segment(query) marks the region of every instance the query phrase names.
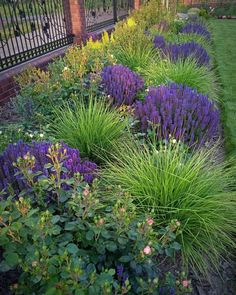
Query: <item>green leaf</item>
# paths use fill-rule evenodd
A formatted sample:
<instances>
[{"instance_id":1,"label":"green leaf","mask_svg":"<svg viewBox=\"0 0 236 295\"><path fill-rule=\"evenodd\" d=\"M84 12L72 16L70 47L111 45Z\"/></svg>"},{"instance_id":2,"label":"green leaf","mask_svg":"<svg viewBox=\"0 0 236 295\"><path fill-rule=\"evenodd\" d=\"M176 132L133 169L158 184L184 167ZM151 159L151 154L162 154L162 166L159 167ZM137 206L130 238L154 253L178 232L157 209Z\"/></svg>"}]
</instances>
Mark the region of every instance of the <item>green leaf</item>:
<instances>
[{"instance_id":1,"label":"green leaf","mask_svg":"<svg viewBox=\"0 0 236 295\"><path fill-rule=\"evenodd\" d=\"M90 232L89 230L86 234L86 239L89 241L93 240L94 236L94 232L90 230Z\"/></svg>"},{"instance_id":2,"label":"green leaf","mask_svg":"<svg viewBox=\"0 0 236 295\"><path fill-rule=\"evenodd\" d=\"M170 257L173 257L174 253L174 249L172 248L166 248L165 250L165 254Z\"/></svg>"},{"instance_id":3,"label":"green leaf","mask_svg":"<svg viewBox=\"0 0 236 295\"><path fill-rule=\"evenodd\" d=\"M76 254L79 250L76 244L72 243L71 243L67 245L66 248L68 252L72 254Z\"/></svg>"},{"instance_id":4,"label":"green leaf","mask_svg":"<svg viewBox=\"0 0 236 295\"><path fill-rule=\"evenodd\" d=\"M119 260L119 261L123 263L127 263L127 262L131 261L131 257L128 255L123 255L125 256L121 256Z\"/></svg>"},{"instance_id":5,"label":"green leaf","mask_svg":"<svg viewBox=\"0 0 236 295\"><path fill-rule=\"evenodd\" d=\"M60 234L61 230L61 227L59 225L55 225L52 230L53 235L56 235Z\"/></svg>"},{"instance_id":6,"label":"green leaf","mask_svg":"<svg viewBox=\"0 0 236 295\"><path fill-rule=\"evenodd\" d=\"M17 265L18 263L19 258L18 254L14 252L9 252L11 253L6 253L6 255L4 255L6 263L11 267L13 267Z\"/></svg>"},{"instance_id":7,"label":"green leaf","mask_svg":"<svg viewBox=\"0 0 236 295\"><path fill-rule=\"evenodd\" d=\"M109 269L108 273L112 276L116 274L116 270L114 269Z\"/></svg>"},{"instance_id":8,"label":"green leaf","mask_svg":"<svg viewBox=\"0 0 236 295\"><path fill-rule=\"evenodd\" d=\"M54 287L50 287L47 291L46 289L45 295L63 295L62 290L61 292L58 288Z\"/></svg>"},{"instance_id":9,"label":"green leaf","mask_svg":"<svg viewBox=\"0 0 236 295\"><path fill-rule=\"evenodd\" d=\"M119 237L118 240L119 244L124 245L126 245L128 241L126 238Z\"/></svg>"},{"instance_id":10,"label":"green leaf","mask_svg":"<svg viewBox=\"0 0 236 295\"><path fill-rule=\"evenodd\" d=\"M99 244L96 248L99 254L103 254L101 255L105 254L105 245L103 244Z\"/></svg>"},{"instance_id":11,"label":"green leaf","mask_svg":"<svg viewBox=\"0 0 236 295\"><path fill-rule=\"evenodd\" d=\"M58 215L54 215L51 220L52 223L55 224L60 220L60 216Z\"/></svg>"},{"instance_id":12,"label":"green leaf","mask_svg":"<svg viewBox=\"0 0 236 295\"><path fill-rule=\"evenodd\" d=\"M108 242L106 245L107 250L111 252L115 252L117 250L117 246L116 243L115 243L111 241L112 242Z\"/></svg>"},{"instance_id":13,"label":"green leaf","mask_svg":"<svg viewBox=\"0 0 236 295\"><path fill-rule=\"evenodd\" d=\"M48 163L43 166L45 167L43 168L48 169L52 167L52 164L50 163Z\"/></svg>"},{"instance_id":14,"label":"green leaf","mask_svg":"<svg viewBox=\"0 0 236 295\"><path fill-rule=\"evenodd\" d=\"M65 224L65 230L70 231L74 230L76 228L77 222L69 222Z\"/></svg>"},{"instance_id":15,"label":"green leaf","mask_svg":"<svg viewBox=\"0 0 236 295\"><path fill-rule=\"evenodd\" d=\"M171 247L177 251L181 249L181 245L177 242L173 242L171 245Z\"/></svg>"},{"instance_id":16,"label":"green leaf","mask_svg":"<svg viewBox=\"0 0 236 295\"><path fill-rule=\"evenodd\" d=\"M106 239L110 239L111 237L111 235L108 231L104 229L104 230L101 231L102 238L103 237Z\"/></svg>"}]
</instances>

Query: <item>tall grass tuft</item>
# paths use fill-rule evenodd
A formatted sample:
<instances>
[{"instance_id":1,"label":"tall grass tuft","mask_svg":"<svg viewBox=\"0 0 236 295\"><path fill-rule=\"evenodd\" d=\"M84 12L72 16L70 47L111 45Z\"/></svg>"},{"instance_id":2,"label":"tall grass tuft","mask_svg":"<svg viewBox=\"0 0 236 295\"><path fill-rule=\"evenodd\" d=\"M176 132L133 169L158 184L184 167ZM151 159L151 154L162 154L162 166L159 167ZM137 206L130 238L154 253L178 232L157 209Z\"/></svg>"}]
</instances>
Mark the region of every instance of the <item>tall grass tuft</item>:
<instances>
[{"instance_id":1,"label":"tall grass tuft","mask_svg":"<svg viewBox=\"0 0 236 295\"><path fill-rule=\"evenodd\" d=\"M198 273L206 273L212 267L217 269L219 259L224 256L231 247L235 247L234 235L236 234L236 192L230 191L235 188L232 168L228 168L227 164L218 161L215 157L215 149L207 150L199 150L192 153L179 143L173 143L168 146L162 145L158 150L155 145L148 146L130 142L124 144L122 148L115 153L115 161L108 163L103 175L105 182L112 186L119 185L133 196L140 211L150 212L154 214L156 226L160 224L167 224L172 220L177 219L181 225L181 234L178 241L182 244L183 263L189 265Z\"/></svg>"},{"instance_id":2,"label":"tall grass tuft","mask_svg":"<svg viewBox=\"0 0 236 295\"><path fill-rule=\"evenodd\" d=\"M148 85L153 86L157 86L161 84L167 84L173 82L179 84L186 85L192 88L197 90L198 92L209 96L210 99L215 101L220 100L217 93L218 87L214 73L207 68L203 66L199 67L196 61L191 59L184 60L179 60L173 64L170 60L163 60L159 62L151 64L147 70L143 71L143 75L146 79Z\"/></svg>"},{"instance_id":3,"label":"tall grass tuft","mask_svg":"<svg viewBox=\"0 0 236 295\"><path fill-rule=\"evenodd\" d=\"M90 98L89 102L79 101L75 101L73 107L67 104L60 108L55 110L56 118L52 125L52 130L53 134L57 140L62 140L72 147L79 149L82 157L87 157L97 162L109 156L110 150L113 145L117 145L122 140L127 123L126 119L122 118L116 109L112 109L105 100L99 100Z\"/></svg>"}]
</instances>

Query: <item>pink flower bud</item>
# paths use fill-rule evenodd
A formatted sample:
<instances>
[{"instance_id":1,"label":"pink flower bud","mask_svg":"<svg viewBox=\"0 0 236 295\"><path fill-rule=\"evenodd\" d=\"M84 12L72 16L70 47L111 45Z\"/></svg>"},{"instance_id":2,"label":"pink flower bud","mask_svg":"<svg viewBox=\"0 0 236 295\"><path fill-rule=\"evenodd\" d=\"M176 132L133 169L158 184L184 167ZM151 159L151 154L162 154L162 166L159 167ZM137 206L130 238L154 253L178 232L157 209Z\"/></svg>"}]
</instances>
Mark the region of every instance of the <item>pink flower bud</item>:
<instances>
[{"instance_id":1,"label":"pink flower bud","mask_svg":"<svg viewBox=\"0 0 236 295\"><path fill-rule=\"evenodd\" d=\"M176 225L179 227L181 224L179 221L176 221Z\"/></svg>"},{"instance_id":2,"label":"pink flower bud","mask_svg":"<svg viewBox=\"0 0 236 295\"><path fill-rule=\"evenodd\" d=\"M182 283L183 286L187 288L189 285L189 284L188 280L183 280Z\"/></svg>"},{"instance_id":3,"label":"pink flower bud","mask_svg":"<svg viewBox=\"0 0 236 295\"><path fill-rule=\"evenodd\" d=\"M126 209L122 207L122 208L119 209L120 213L125 213L126 211Z\"/></svg>"},{"instance_id":4,"label":"pink flower bud","mask_svg":"<svg viewBox=\"0 0 236 295\"><path fill-rule=\"evenodd\" d=\"M151 226L154 224L154 220L151 218L149 218L146 220L148 225Z\"/></svg>"},{"instance_id":5,"label":"pink flower bud","mask_svg":"<svg viewBox=\"0 0 236 295\"><path fill-rule=\"evenodd\" d=\"M87 188L86 187L83 191L83 194L86 198L89 194L89 189Z\"/></svg>"},{"instance_id":6,"label":"pink flower bud","mask_svg":"<svg viewBox=\"0 0 236 295\"><path fill-rule=\"evenodd\" d=\"M151 250L150 246L146 246L143 250L143 253L147 255L151 254L152 250Z\"/></svg>"}]
</instances>

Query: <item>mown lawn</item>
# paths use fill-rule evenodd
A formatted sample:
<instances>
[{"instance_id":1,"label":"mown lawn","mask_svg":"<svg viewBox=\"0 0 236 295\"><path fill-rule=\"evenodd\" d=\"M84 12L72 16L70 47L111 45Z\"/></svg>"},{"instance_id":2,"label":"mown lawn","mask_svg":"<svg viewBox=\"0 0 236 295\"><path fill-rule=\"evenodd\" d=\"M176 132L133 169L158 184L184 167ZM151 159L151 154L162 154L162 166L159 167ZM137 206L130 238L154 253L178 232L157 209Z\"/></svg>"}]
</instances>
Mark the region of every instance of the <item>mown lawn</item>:
<instances>
[{"instance_id":1,"label":"mown lawn","mask_svg":"<svg viewBox=\"0 0 236 295\"><path fill-rule=\"evenodd\" d=\"M214 39L214 43L216 55L216 60L221 81L223 90L222 95L222 115L224 126L224 130L226 149L229 154L236 154L236 20L213 20L212 22Z\"/></svg>"}]
</instances>

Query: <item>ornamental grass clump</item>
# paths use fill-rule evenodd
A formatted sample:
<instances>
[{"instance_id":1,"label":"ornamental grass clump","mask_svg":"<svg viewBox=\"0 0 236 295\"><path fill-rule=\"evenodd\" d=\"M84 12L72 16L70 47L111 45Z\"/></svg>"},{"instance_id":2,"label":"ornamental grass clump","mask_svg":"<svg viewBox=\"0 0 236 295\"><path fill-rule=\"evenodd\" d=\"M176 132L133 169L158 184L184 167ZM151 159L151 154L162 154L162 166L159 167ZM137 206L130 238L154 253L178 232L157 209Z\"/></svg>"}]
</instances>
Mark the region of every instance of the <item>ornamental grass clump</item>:
<instances>
[{"instance_id":1,"label":"ornamental grass clump","mask_svg":"<svg viewBox=\"0 0 236 295\"><path fill-rule=\"evenodd\" d=\"M51 175L53 178L54 172L48 167L47 169L44 165L52 163L52 160L49 156L50 149L54 146L48 142L34 142L31 144L27 144L21 141L16 144L10 144L0 156L0 193L3 189L7 193L12 191L17 198L22 191L30 189L27 181L22 178L22 174L17 173L20 171L16 168L17 158L28 158L33 157L32 174L41 171L43 176L44 175L48 177ZM72 148L62 142L61 144L57 144L57 153L60 157L63 164L63 168L61 172L61 177L65 179L69 179L76 173L80 173L85 182L91 183L95 177L95 172L97 168L95 163L88 161L81 161L79 150ZM1 192L0 197L1 199Z\"/></svg>"},{"instance_id":2,"label":"ornamental grass clump","mask_svg":"<svg viewBox=\"0 0 236 295\"><path fill-rule=\"evenodd\" d=\"M170 136L191 146L195 144L200 145L204 144L207 141L212 141L217 134L219 122L219 112L214 103L209 101L208 97L186 86L175 84L173 83L168 86L150 87L148 93L145 98L144 102L137 101L135 105L135 116L140 122L141 131L146 132L150 129L154 130L158 139L164 139L168 140Z\"/></svg>"},{"instance_id":3,"label":"ornamental grass clump","mask_svg":"<svg viewBox=\"0 0 236 295\"><path fill-rule=\"evenodd\" d=\"M206 40L206 41L210 41L211 39L211 35L210 33L204 25L197 23L187 23L185 26L184 25L180 31L180 33L187 34L195 34L203 36Z\"/></svg>"},{"instance_id":4,"label":"ornamental grass clump","mask_svg":"<svg viewBox=\"0 0 236 295\"><path fill-rule=\"evenodd\" d=\"M174 63L167 59L163 59L156 63L151 64L149 68L143 72L147 86L157 86L163 84L176 83L186 85L196 90L200 93L202 93L209 96L209 99L217 101L219 100L218 93L218 87L215 75L210 69L204 66L199 66L195 60L188 59L186 60L179 60Z\"/></svg>"},{"instance_id":5,"label":"ornamental grass clump","mask_svg":"<svg viewBox=\"0 0 236 295\"><path fill-rule=\"evenodd\" d=\"M93 160L99 162L105 157L109 157L109 153L112 146L116 141L117 146L121 140L123 140L126 127L127 127L127 119L121 117L120 113L115 109L110 107L106 100L102 99L95 99L90 97L88 103L84 101L75 101L73 105L66 104L61 108L55 109L56 118L51 129L56 139L62 140L71 146L71 147L78 148L82 156Z\"/></svg>"},{"instance_id":6,"label":"ornamental grass clump","mask_svg":"<svg viewBox=\"0 0 236 295\"><path fill-rule=\"evenodd\" d=\"M155 224L167 224L171 220L179 220L181 234L177 239L181 246L184 265L189 265L197 272L207 273L210 267L218 268L220 259L235 247L236 221L235 171L229 168L229 163L219 162L216 149L203 149L192 152L174 141L170 144L156 148L156 144L146 145L131 141L125 143L122 149L117 150L114 155L117 161L107 163L107 168L103 173L104 179L109 186L120 185L122 189L132 195L139 212L152 212Z\"/></svg>"},{"instance_id":7,"label":"ornamental grass clump","mask_svg":"<svg viewBox=\"0 0 236 295\"><path fill-rule=\"evenodd\" d=\"M144 84L143 79L137 74L131 71L129 68L122 65L115 65L109 66L104 68L101 74L102 80L102 84L104 88L105 93L112 99L114 105L119 106L123 104L130 105L134 102L137 97L138 92L143 88Z\"/></svg>"}]
</instances>

